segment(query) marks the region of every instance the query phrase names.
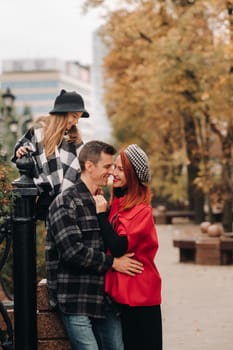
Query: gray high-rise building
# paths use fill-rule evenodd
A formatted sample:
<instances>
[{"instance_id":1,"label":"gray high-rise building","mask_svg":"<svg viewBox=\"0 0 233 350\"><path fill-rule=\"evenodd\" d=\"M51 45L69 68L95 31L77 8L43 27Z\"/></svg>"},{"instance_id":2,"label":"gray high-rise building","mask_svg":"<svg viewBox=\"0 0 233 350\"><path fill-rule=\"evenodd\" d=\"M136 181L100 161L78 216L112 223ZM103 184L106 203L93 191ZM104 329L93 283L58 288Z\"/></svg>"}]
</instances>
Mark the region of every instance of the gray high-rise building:
<instances>
[{"instance_id":1,"label":"gray high-rise building","mask_svg":"<svg viewBox=\"0 0 233 350\"><path fill-rule=\"evenodd\" d=\"M107 49L102 40L97 30L93 34L93 63L91 67L91 73L92 89L93 87L92 94L92 102L93 114L96 121L96 136L103 140L110 142L112 139L112 133L111 124L108 118L107 118L105 105L103 97L104 93L104 89L103 82L104 84L103 69L103 58L107 52Z\"/></svg>"}]
</instances>

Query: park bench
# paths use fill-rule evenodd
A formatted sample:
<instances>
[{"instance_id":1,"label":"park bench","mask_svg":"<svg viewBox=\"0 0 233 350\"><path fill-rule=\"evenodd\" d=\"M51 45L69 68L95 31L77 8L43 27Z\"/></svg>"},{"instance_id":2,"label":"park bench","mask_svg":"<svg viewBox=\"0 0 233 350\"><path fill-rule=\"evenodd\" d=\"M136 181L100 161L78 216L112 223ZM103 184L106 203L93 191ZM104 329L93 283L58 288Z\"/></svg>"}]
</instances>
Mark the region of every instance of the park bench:
<instances>
[{"instance_id":1,"label":"park bench","mask_svg":"<svg viewBox=\"0 0 233 350\"><path fill-rule=\"evenodd\" d=\"M182 262L195 262L196 248L196 237L180 237L182 238L176 237L178 238L173 239L173 246L179 248L179 261Z\"/></svg>"},{"instance_id":2,"label":"park bench","mask_svg":"<svg viewBox=\"0 0 233 350\"><path fill-rule=\"evenodd\" d=\"M202 234L193 236L185 236L182 234L176 236L173 240L173 246L179 248L179 262L193 262L198 264L209 265L229 265L233 263L233 238L223 235L220 237L210 237L206 234Z\"/></svg>"},{"instance_id":3,"label":"park bench","mask_svg":"<svg viewBox=\"0 0 233 350\"><path fill-rule=\"evenodd\" d=\"M170 210L166 212L165 216L166 220L166 224L172 224L173 217L174 218L188 218L189 220L193 220L194 218L194 211L186 210Z\"/></svg>"},{"instance_id":4,"label":"park bench","mask_svg":"<svg viewBox=\"0 0 233 350\"><path fill-rule=\"evenodd\" d=\"M189 220L193 220L195 215L194 211L186 210L167 210L161 211L157 208L156 207L153 211L154 218L156 223L159 224L172 224L174 218L188 218Z\"/></svg>"},{"instance_id":5,"label":"park bench","mask_svg":"<svg viewBox=\"0 0 233 350\"><path fill-rule=\"evenodd\" d=\"M220 236L220 240L221 258L221 264L224 265L232 264L233 262L233 239L232 237L228 237L222 236L221 238Z\"/></svg>"}]
</instances>

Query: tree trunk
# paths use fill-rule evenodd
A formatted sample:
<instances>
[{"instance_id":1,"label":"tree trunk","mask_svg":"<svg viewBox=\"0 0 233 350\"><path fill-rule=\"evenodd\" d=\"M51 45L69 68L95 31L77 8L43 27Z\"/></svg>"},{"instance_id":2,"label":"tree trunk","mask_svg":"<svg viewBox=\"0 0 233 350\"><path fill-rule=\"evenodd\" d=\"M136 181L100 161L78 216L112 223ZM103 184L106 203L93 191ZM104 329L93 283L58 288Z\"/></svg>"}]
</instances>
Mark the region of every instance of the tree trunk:
<instances>
[{"instance_id":1,"label":"tree trunk","mask_svg":"<svg viewBox=\"0 0 233 350\"><path fill-rule=\"evenodd\" d=\"M227 200L224 205L223 215L222 222L224 229L225 232L232 232L233 228L233 213L232 202L232 198L231 198Z\"/></svg>"},{"instance_id":2,"label":"tree trunk","mask_svg":"<svg viewBox=\"0 0 233 350\"><path fill-rule=\"evenodd\" d=\"M199 224L203 221L205 216L204 211L204 194L202 190L197 188L194 184L194 180L198 175L200 159L201 159L200 154L195 127L195 124L193 119L188 110L183 112L184 127L186 144L186 150L190 163L188 166L188 190L189 208L195 212L195 223Z\"/></svg>"},{"instance_id":3,"label":"tree trunk","mask_svg":"<svg viewBox=\"0 0 233 350\"><path fill-rule=\"evenodd\" d=\"M194 193L194 210L195 214L194 218L195 224L199 224L205 220L204 205L205 201L205 197L203 191L199 189L195 188Z\"/></svg>"},{"instance_id":4,"label":"tree trunk","mask_svg":"<svg viewBox=\"0 0 233 350\"><path fill-rule=\"evenodd\" d=\"M194 210L195 206L194 199L194 189L193 182L197 175L197 173L198 169L194 166L191 165L193 164L189 164L188 167L188 173L187 171L188 177L188 192L189 208L190 210Z\"/></svg>"}]
</instances>

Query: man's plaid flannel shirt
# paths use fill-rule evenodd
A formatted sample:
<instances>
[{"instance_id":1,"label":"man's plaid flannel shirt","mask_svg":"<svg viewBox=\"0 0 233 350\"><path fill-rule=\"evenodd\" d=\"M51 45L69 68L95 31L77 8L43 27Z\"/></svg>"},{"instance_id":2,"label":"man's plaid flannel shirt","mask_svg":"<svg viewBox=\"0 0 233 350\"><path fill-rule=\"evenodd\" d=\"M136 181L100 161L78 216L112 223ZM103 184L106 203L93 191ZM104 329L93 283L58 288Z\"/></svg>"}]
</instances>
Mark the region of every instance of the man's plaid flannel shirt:
<instances>
[{"instance_id":1,"label":"man's plaid flannel shirt","mask_svg":"<svg viewBox=\"0 0 233 350\"><path fill-rule=\"evenodd\" d=\"M100 318L104 316L104 274L112 265L113 260L112 256L106 255L104 251L104 246L96 213L94 201L90 192L82 181L78 179L78 183L57 196L50 207L48 218L48 231L46 241L46 258L47 280L49 296L49 300L51 307L57 307L65 313L72 314L87 315L85 316Z\"/></svg>"}]
</instances>

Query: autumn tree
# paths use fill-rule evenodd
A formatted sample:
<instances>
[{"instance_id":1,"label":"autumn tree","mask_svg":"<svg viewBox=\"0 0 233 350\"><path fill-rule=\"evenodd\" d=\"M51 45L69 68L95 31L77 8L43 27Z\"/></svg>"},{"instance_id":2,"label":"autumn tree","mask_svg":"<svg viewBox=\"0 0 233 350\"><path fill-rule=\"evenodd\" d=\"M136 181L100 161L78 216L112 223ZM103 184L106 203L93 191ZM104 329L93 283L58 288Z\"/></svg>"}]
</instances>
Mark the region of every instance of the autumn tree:
<instances>
[{"instance_id":1,"label":"autumn tree","mask_svg":"<svg viewBox=\"0 0 233 350\"><path fill-rule=\"evenodd\" d=\"M185 197L185 178L183 174L187 173L189 207L195 210L197 223L204 219L203 202L215 188L220 186L225 201L228 205L228 212L232 212L229 206L232 199L232 173L232 66L231 17L232 13L231 2L207 1L203 0L137 1L120 2L129 6L108 13L106 25L102 29L103 38L109 50L104 62L106 91L105 98L108 115L112 122L116 137L120 145L132 142L138 142L149 154L154 175L152 184L159 195L168 196L173 199ZM222 152L217 158L211 152L217 138ZM86 1L86 5L93 6L106 4L107 1L93 1ZM213 176L217 164L221 169L219 177Z\"/></svg>"},{"instance_id":2,"label":"autumn tree","mask_svg":"<svg viewBox=\"0 0 233 350\"><path fill-rule=\"evenodd\" d=\"M224 201L229 202L229 193L232 193L232 177L229 165L232 160L231 150L232 140L232 78L229 74L230 58L228 51L231 47L226 44L228 38L226 29L221 37L217 36L219 28L224 28L226 20L226 13L223 8L215 7L216 2L199 1L194 5L179 13L178 25L167 33L167 37L157 41L157 55L156 62L160 62L162 56L166 61L166 66L162 63L160 67L159 83L161 88L160 101L164 104L168 104L171 108L176 121L180 118L183 126L186 153L188 158L189 199L191 207L195 210L197 222L203 219L203 206L205 195L220 187ZM213 163L214 159L210 157L213 146L213 133L218 136L223 153L216 162L221 163L222 171L218 179L213 177L214 168ZM219 18L219 12L223 19Z\"/></svg>"}]
</instances>

